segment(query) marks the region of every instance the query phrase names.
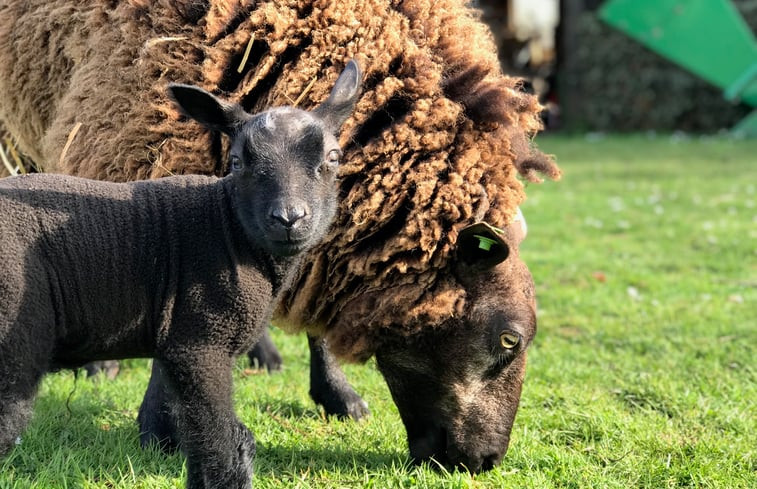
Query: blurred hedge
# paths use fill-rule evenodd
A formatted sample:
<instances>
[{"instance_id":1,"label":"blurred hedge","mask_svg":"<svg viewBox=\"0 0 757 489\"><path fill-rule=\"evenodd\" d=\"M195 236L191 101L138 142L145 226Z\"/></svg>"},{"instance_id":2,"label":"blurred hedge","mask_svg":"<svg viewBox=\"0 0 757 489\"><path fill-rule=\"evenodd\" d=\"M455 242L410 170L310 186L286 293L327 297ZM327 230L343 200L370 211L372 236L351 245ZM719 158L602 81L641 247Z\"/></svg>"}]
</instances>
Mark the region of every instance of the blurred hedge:
<instances>
[{"instance_id":1,"label":"blurred hedge","mask_svg":"<svg viewBox=\"0 0 757 489\"><path fill-rule=\"evenodd\" d=\"M734 105L724 100L720 90L649 50L618 31L601 22L593 10L585 9L576 16L568 33L572 36L563 46L571 46L570 53L559 53L561 66L558 75L558 98L561 103L562 121L568 128L603 131L661 130L679 130L699 132L710 132L731 126L749 113L750 108L744 105ZM757 21L757 0L733 0L754 32Z\"/></svg>"}]
</instances>

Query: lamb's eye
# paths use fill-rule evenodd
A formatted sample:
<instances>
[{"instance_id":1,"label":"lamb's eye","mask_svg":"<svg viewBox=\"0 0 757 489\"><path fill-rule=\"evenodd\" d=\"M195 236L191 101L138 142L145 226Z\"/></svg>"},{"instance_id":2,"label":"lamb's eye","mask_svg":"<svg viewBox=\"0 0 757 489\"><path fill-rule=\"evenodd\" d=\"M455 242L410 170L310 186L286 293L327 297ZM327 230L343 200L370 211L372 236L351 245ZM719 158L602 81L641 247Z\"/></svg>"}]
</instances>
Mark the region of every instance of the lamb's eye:
<instances>
[{"instance_id":1,"label":"lamb's eye","mask_svg":"<svg viewBox=\"0 0 757 489\"><path fill-rule=\"evenodd\" d=\"M234 155L230 156L230 166L232 170L241 170L243 165L241 159L238 157Z\"/></svg>"},{"instance_id":2,"label":"lamb's eye","mask_svg":"<svg viewBox=\"0 0 757 489\"><path fill-rule=\"evenodd\" d=\"M341 154L341 151L335 149L328 152L326 158L316 170L319 176L325 172L328 174L332 174L336 172Z\"/></svg>"},{"instance_id":3,"label":"lamb's eye","mask_svg":"<svg viewBox=\"0 0 757 489\"><path fill-rule=\"evenodd\" d=\"M516 334L507 331L503 331L499 336L500 346L505 349L510 350L514 349L518 345L520 341L520 336Z\"/></svg>"},{"instance_id":4,"label":"lamb's eye","mask_svg":"<svg viewBox=\"0 0 757 489\"><path fill-rule=\"evenodd\" d=\"M332 150L328 153L327 158L327 162L333 164L338 164L340 159L341 153L339 150Z\"/></svg>"}]
</instances>

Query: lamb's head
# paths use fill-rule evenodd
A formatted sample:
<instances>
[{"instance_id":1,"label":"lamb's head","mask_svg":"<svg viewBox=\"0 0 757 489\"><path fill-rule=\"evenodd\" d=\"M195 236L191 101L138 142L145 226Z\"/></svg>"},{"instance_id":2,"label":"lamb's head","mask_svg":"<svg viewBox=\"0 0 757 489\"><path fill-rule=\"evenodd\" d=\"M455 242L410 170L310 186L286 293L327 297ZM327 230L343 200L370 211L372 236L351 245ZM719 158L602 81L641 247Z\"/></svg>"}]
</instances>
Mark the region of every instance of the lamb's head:
<instances>
[{"instance_id":1,"label":"lamb's head","mask_svg":"<svg viewBox=\"0 0 757 489\"><path fill-rule=\"evenodd\" d=\"M514 418L518 407L526 362L526 350L537 331L532 277L525 264L518 256L517 246L525 235L525 227L516 222L501 231L481 222L463 230L458 237L454 272L467 294L465 311L437 327L424 329L408 338L383 344L376 352L377 363L389 386L407 430L410 453L416 461L433 460L446 466L463 468L473 472L490 469L502 459L507 450Z\"/></svg>"},{"instance_id":2,"label":"lamb's head","mask_svg":"<svg viewBox=\"0 0 757 489\"><path fill-rule=\"evenodd\" d=\"M292 107L278 107L255 114L248 114L240 105L224 101L197 87L174 84L169 86L169 93L185 114L211 129L221 131L230 137L229 162L235 204L240 219L249 237L264 249L281 256L297 255L315 245L326 233L334 217L337 207L337 172L341 152L337 138L340 128L351 112L359 95L361 83L361 73L357 63L350 61L337 80L327 100L310 112Z\"/></svg>"}]
</instances>

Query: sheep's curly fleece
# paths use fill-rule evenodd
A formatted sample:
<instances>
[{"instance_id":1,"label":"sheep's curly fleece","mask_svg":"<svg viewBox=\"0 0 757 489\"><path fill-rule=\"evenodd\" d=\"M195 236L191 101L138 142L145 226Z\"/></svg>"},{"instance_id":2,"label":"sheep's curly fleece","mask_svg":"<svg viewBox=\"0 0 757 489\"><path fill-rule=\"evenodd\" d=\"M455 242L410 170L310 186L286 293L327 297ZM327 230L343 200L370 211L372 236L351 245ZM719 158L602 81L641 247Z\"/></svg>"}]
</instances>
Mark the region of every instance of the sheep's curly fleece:
<instances>
[{"instance_id":1,"label":"sheep's curly fleece","mask_svg":"<svg viewBox=\"0 0 757 489\"><path fill-rule=\"evenodd\" d=\"M517 175L536 181L538 172L557 179L560 172L551 159L531 146L531 138L540 128L538 100L520 90L518 79L502 75L488 29L461 0L278 0L274 1L216 0L40 1L9 1L0 11L0 91L0 117L32 159L46 162L48 170L117 181L159 177L175 173L221 174L225 170L223 141L195 124L183 122L164 92L168 81L192 83L241 103L249 111L286 104L310 108L323 100L348 58L357 58L364 73L364 90L352 118L345 123L341 143L345 150L341 172L342 201L337 220L325 242L312 252L295 285L279 306L276 322L326 333L334 352L358 360L372 353L374 339L388 333L410 334L427 325L436 325L463 312L467 295L450 268L458 230L480 219L502 228L510 222L525 194ZM30 43L48 56L42 61L26 55Z\"/></svg>"}]
</instances>

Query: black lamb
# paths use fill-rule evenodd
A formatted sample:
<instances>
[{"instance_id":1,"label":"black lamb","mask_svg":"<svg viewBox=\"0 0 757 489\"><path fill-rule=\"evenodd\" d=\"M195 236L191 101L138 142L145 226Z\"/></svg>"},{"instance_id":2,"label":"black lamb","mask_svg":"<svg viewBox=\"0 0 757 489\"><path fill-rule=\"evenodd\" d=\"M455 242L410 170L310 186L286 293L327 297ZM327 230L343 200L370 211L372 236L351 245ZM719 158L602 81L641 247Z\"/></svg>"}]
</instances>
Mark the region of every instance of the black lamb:
<instances>
[{"instance_id":1,"label":"black lamb","mask_svg":"<svg viewBox=\"0 0 757 489\"><path fill-rule=\"evenodd\" d=\"M234 416L231 369L236 356L247 351L260 335L282 290L287 288L301 256L326 234L337 209L338 130L351 112L359 94L361 74L356 62L350 62L337 80L328 99L311 112L284 106L253 115L198 88L187 85L170 85L168 91L187 116L230 137L230 174L226 177L178 176L149 181L110 183L48 173L0 179L0 298L0 454L7 452L26 425L40 378L50 370L76 367L93 360L151 356L160 362L177 418L179 440L188 460L188 488L241 488L250 486L255 445L251 432Z\"/></svg>"}]
</instances>

